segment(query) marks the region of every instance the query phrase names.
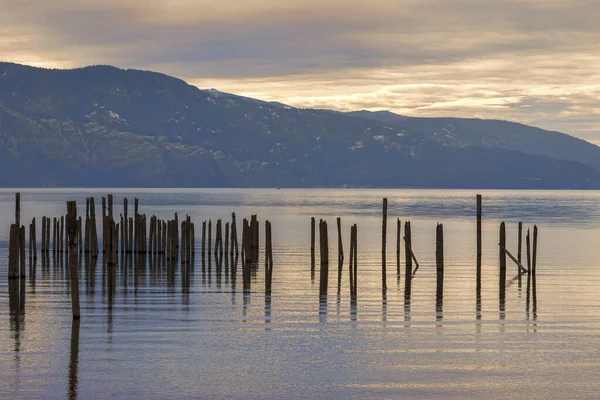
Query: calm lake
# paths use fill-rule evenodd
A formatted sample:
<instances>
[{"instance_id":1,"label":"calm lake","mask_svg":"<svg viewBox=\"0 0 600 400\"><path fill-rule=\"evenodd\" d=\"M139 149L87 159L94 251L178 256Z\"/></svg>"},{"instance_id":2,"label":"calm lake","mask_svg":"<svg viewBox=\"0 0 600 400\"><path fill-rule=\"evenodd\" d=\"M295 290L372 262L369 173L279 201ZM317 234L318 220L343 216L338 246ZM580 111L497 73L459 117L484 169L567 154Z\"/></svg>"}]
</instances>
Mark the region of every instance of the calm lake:
<instances>
[{"instance_id":1,"label":"calm lake","mask_svg":"<svg viewBox=\"0 0 600 400\"><path fill-rule=\"evenodd\" d=\"M67 268L52 263L43 269L38 256L35 276L26 276L24 306L18 316L10 312L7 274L9 225L14 221L14 193L13 189L0 191L0 398L222 398L285 399L364 398L512 398L535 399L596 398L600 397L600 252L600 191L479 191L483 196L483 250L481 300L476 294L476 191L459 190L349 190L107 189L21 190L21 222L27 225L35 216L41 239L41 217L65 215L67 200L77 200L79 215L85 215L85 197L95 196L98 216L101 195L114 194L116 216L122 212L123 197L128 197L132 215L134 197L140 198L140 212L166 219L189 214L196 226L196 255L188 287L182 287L180 266L173 275L150 265L118 266L116 288L109 292L100 258L94 266L84 262L80 268L81 321L73 324ZM235 211L240 231L241 219L257 213L261 226L261 257L249 296L242 291L241 265L237 266L237 284L227 275L217 273L214 263L203 274L200 248L201 222L207 219L229 221ZM499 309L498 233L501 220L507 223L507 248L516 256L518 220L526 227L539 226L536 303L528 299L526 277L519 284L517 266L509 260L505 311ZM330 249L329 294L326 305L320 304L318 250L316 279L311 279L310 246L310 217L328 220ZM337 246L336 217L341 217L344 249L349 250L350 225L358 224L358 295L356 306L351 306L346 254L340 296L337 292ZM421 265L412 280L411 296L405 299L405 279L396 277L396 220L411 220L413 250ZM438 222L445 224L445 262L443 309L436 309L435 227ZM273 297L267 302L264 295L264 220L273 222ZM381 198L388 197L387 292L382 292L381 265Z\"/></svg>"}]
</instances>

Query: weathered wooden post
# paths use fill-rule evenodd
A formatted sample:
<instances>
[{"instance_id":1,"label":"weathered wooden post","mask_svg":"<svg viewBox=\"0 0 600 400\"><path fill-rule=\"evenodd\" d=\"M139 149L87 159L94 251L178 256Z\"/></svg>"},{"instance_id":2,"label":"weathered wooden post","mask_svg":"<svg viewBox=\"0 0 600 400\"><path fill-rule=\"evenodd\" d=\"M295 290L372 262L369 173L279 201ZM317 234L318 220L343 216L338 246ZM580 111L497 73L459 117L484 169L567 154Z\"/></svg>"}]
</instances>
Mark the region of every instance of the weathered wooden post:
<instances>
[{"instance_id":1,"label":"weathered wooden post","mask_svg":"<svg viewBox=\"0 0 600 400\"><path fill-rule=\"evenodd\" d=\"M201 249L202 257L202 263L204 264L205 259L206 241L206 230L207 226L206 221L203 221L202 224L202 245Z\"/></svg>"},{"instance_id":2,"label":"weathered wooden post","mask_svg":"<svg viewBox=\"0 0 600 400\"><path fill-rule=\"evenodd\" d=\"M411 284L412 276L412 248L411 229L411 225L410 221L406 221L404 229L405 251L405 284L408 288Z\"/></svg>"},{"instance_id":3,"label":"weathered wooden post","mask_svg":"<svg viewBox=\"0 0 600 400\"><path fill-rule=\"evenodd\" d=\"M499 293L500 301L504 302L505 298L506 278L506 251L505 253L506 243L505 224L503 221L500 226L500 241L499 246L500 250L499 252L500 266L499 289Z\"/></svg>"},{"instance_id":4,"label":"weathered wooden post","mask_svg":"<svg viewBox=\"0 0 600 400\"><path fill-rule=\"evenodd\" d=\"M481 193L476 195L477 205L477 273L479 277L481 273L481 268L482 246L482 197Z\"/></svg>"},{"instance_id":5,"label":"weathered wooden post","mask_svg":"<svg viewBox=\"0 0 600 400\"><path fill-rule=\"evenodd\" d=\"M400 259L401 251L400 253L401 243L401 223L400 218L397 218L397 234L396 249L397 269L397 277L400 278L401 274L401 264Z\"/></svg>"},{"instance_id":6,"label":"weathered wooden post","mask_svg":"<svg viewBox=\"0 0 600 400\"><path fill-rule=\"evenodd\" d=\"M436 231L436 261L437 283L437 287L436 294L437 302L441 309L441 303L443 300L443 290L444 268L444 249L443 228L443 224L437 224Z\"/></svg>"},{"instance_id":7,"label":"weathered wooden post","mask_svg":"<svg viewBox=\"0 0 600 400\"><path fill-rule=\"evenodd\" d=\"M328 276L328 242L327 221L321 220L319 225L320 241L320 296L327 296Z\"/></svg>"},{"instance_id":8,"label":"weathered wooden post","mask_svg":"<svg viewBox=\"0 0 600 400\"><path fill-rule=\"evenodd\" d=\"M25 226L20 226L19 231L19 248L20 270L20 274L21 278L25 278L26 276L26 255L25 244L26 242L25 237L26 233L25 230Z\"/></svg>"},{"instance_id":9,"label":"weathered wooden post","mask_svg":"<svg viewBox=\"0 0 600 400\"><path fill-rule=\"evenodd\" d=\"M310 243L311 249L311 271L315 272L315 218L311 216L311 245Z\"/></svg>"},{"instance_id":10,"label":"weathered wooden post","mask_svg":"<svg viewBox=\"0 0 600 400\"><path fill-rule=\"evenodd\" d=\"M46 231L46 218L44 215L42 218L41 238L41 252L44 253L45 253L46 249L45 250Z\"/></svg>"},{"instance_id":11,"label":"weathered wooden post","mask_svg":"<svg viewBox=\"0 0 600 400\"><path fill-rule=\"evenodd\" d=\"M251 265L252 261L251 252L251 228L249 224L247 219L243 219L243 225L242 254L244 260L243 269L243 287L244 293L249 293L251 289Z\"/></svg>"},{"instance_id":12,"label":"weathered wooden post","mask_svg":"<svg viewBox=\"0 0 600 400\"><path fill-rule=\"evenodd\" d=\"M235 252L236 258L239 254L238 249L238 240L236 222L236 217L235 213L232 213L231 233L232 237L232 247L235 242ZM232 255L233 253L233 246L232 248Z\"/></svg>"},{"instance_id":13,"label":"weathered wooden post","mask_svg":"<svg viewBox=\"0 0 600 400\"><path fill-rule=\"evenodd\" d=\"M15 221L16 225L20 228L21 224L20 223L20 215L21 205L20 198L20 194L18 191L15 195Z\"/></svg>"},{"instance_id":14,"label":"weathered wooden post","mask_svg":"<svg viewBox=\"0 0 600 400\"><path fill-rule=\"evenodd\" d=\"M79 285L78 255L76 251L76 231L77 209L75 201L69 201L67 204L67 227L69 250L70 279L71 289L72 309L73 319L80 319Z\"/></svg>"},{"instance_id":15,"label":"weathered wooden post","mask_svg":"<svg viewBox=\"0 0 600 400\"><path fill-rule=\"evenodd\" d=\"M48 217L46 217L46 243L45 247L46 249L46 253L48 253L49 255L50 241L50 218Z\"/></svg>"},{"instance_id":16,"label":"weathered wooden post","mask_svg":"<svg viewBox=\"0 0 600 400\"><path fill-rule=\"evenodd\" d=\"M382 288L385 290L387 286L386 279L386 258L387 236L387 217L388 199L383 197L382 214Z\"/></svg>"},{"instance_id":17,"label":"weathered wooden post","mask_svg":"<svg viewBox=\"0 0 600 400\"><path fill-rule=\"evenodd\" d=\"M209 219L208 224L208 233L207 248L209 261L210 261L212 246L212 221L213 220Z\"/></svg>"},{"instance_id":18,"label":"weathered wooden post","mask_svg":"<svg viewBox=\"0 0 600 400\"><path fill-rule=\"evenodd\" d=\"M338 242L338 295L341 291L341 287L342 275L344 256L342 239L341 224L341 219L339 216L336 221L337 222Z\"/></svg>"},{"instance_id":19,"label":"weathered wooden post","mask_svg":"<svg viewBox=\"0 0 600 400\"><path fill-rule=\"evenodd\" d=\"M95 200L92 196L90 199L90 207L91 229L91 237L92 239L91 244L92 258L98 258L99 249L98 240L98 234L96 221L95 206Z\"/></svg>"},{"instance_id":20,"label":"weathered wooden post","mask_svg":"<svg viewBox=\"0 0 600 400\"><path fill-rule=\"evenodd\" d=\"M191 261L193 265L195 262L195 224L192 222L190 222L190 242ZM229 225L227 225L227 228L229 228Z\"/></svg>"},{"instance_id":21,"label":"weathered wooden post","mask_svg":"<svg viewBox=\"0 0 600 400\"><path fill-rule=\"evenodd\" d=\"M225 245L224 252L226 260L228 258L229 248L230 243L229 242L229 238L230 232L229 234L230 229L230 225L229 222L226 222L225 225L225 235L224 233L225 241Z\"/></svg>"},{"instance_id":22,"label":"weathered wooden post","mask_svg":"<svg viewBox=\"0 0 600 400\"><path fill-rule=\"evenodd\" d=\"M354 256L353 254L354 270L354 286L353 290L354 298L356 298L357 294L357 286L358 281L357 272L357 239L358 235L357 230L357 226L355 223L353 227L354 229L354 244L353 248Z\"/></svg>"},{"instance_id":23,"label":"weathered wooden post","mask_svg":"<svg viewBox=\"0 0 600 400\"><path fill-rule=\"evenodd\" d=\"M133 217L129 217L128 228L128 242L127 249L128 247L127 253L129 254L133 254L134 250L134 238L135 232L134 223L134 219Z\"/></svg>"},{"instance_id":24,"label":"weathered wooden post","mask_svg":"<svg viewBox=\"0 0 600 400\"><path fill-rule=\"evenodd\" d=\"M80 254L83 253L83 226L82 217L78 215L77 228L77 237L78 251Z\"/></svg>"},{"instance_id":25,"label":"weathered wooden post","mask_svg":"<svg viewBox=\"0 0 600 400\"><path fill-rule=\"evenodd\" d=\"M272 271L273 267L272 252L272 244L271 227L271 223L267 220L265 223L265 296L271 296L272 288Z\"/></svg>"},{"instance_id":26,"label":"weathered wooden post","mask_svg":"<svg viewBox=\"0 0 600 400\"><path fill-rule=\"evenodd\" d=\"M522 256L522 224L521 220L518 224L518 248L517 259L520 264L522 260L521 254Z\"/></svg>"},{"instance_id":27,"label":"weathered wooden post","mask_svg":"<svg viewBox=\"0 0 600 400\"><path fill-rule=\"evenodd\" d=\"M123 229L122 227L123 232L122 243L123 241L122 247L124 248L124 252L127 253L129 252L128 244L129 245L128 239L129 235L128 230L129 226L128 219L128 199L124 197L123 202Z\"/></svg>"},{"instance_id":28,"label":"weathered wooden post","mask_svg":"<svg viewBox=\"0 0 600 400\"><path fill-rule=\"evenodd\" d=\"M101 199L102 217L102 249L103 255L106 255L108 248L109 243L108 238L108 227L107 212L106 197L102 197Z\"/></svg>"},{"instance_id":29,"label":"weathered wooden post","mask_svg":"<svg viewBox=\"0 0 600 400\"><path fill-rule=\"evenodd\" d=\"M353 295L354 287L354 280L355 282L354 275L354 226L351 226L350 238L349 253L349 281L351 297Z\"/></svg>"},{"instance_id":30,"label":"weathered wooden post","mask_svg":"<svg viewBox=\"0 0 600 400\"><path fill-rule=\"evenodd\" d=\"M65 248L64 244L65 232L65 220L64 216L61 216L60 221L60 226L59 245L59 253L63 253Z\"/></svg>"},{"instance_id":31,"label":"weathered wooden post","mask_svg":"<svg viewBox=\"0 0 600 400\"><path fill-rule=\"evenodd\" d=\"M537 225L534 225L533 234L533 241L532 262L532 266L531 264L532 272L532 284L534 288L536 285L536 276L537 254L538 234L538 230Z\"/></svg>"},{"instance_id":32,"label":"weathered wooden post","mask_svg":"<svg viewBox=\"0 0 600 400\"><path fill-rule=\"evenodd\" d=\"M19 228L17 224L10 224L9 250L9 254L8 277L10 279L19 279L19 262L18 264L19 256Z\"/></svg>"}]
</instances>

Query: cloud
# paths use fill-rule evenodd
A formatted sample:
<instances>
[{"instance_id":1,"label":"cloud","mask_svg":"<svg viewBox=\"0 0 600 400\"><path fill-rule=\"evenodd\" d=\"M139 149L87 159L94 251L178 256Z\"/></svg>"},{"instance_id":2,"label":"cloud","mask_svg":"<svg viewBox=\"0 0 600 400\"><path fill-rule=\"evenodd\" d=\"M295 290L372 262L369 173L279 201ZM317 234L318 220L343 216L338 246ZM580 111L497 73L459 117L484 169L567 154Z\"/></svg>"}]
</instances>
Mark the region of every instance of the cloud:
<instances>
[{"instance_id":1,"label":"cloud","mask_svg":"<svg viewBox=\"0 0 600 400\"><path fill-rule=\"evenodd\" d=\"M165 1L132 0L125 2L113 0L0 0L0 59L38 65L70 67L103 63L132 68L152 69L181 77L201 87L213 87L240 94L289 103L296 106L350 109L386 109L414 116L446 115L508 119L564 131L600 143L600 57L597 50L599 2L583 0L372 0L368 2L355 0L292 0L214 1L169 0Z\"/></svg>"}]
</instances>

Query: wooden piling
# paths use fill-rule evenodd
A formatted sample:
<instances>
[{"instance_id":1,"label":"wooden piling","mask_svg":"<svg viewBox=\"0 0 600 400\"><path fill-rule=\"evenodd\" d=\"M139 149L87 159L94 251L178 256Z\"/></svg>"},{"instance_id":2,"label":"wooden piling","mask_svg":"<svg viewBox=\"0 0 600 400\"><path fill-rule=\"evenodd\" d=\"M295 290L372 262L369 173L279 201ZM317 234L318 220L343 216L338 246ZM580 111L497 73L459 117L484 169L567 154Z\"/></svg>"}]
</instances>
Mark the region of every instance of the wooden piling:
<instances>
[{"instance_id":1,"label":"wooden piling","mask_svg":"<svg viewBox=\"0 0 600 400\"><path fill-rule=\"evenodd\" d=\"M114 219L113 212L113 197L112 193L107 195L108 199L108 215L109 217Z\"/></svg>"},{"instance_id":2,"label":"wooden piling","mask_svg":"<svg viewBox=\"0 0 600 400\"><path fill-rule=\"evenodd\" d=\"M518 224L518 246L517 259L520 264L522 260L521 256L522 252L522 224L521 220Z\"/></svg>"},{"instance_id":3,"label":"wooden piling","mask_svg":"<svg viewBox=\"0 0 600 400\"><path fill-rule=\"evenodd\" d=\"M342 239L341 223L341 219L339 216L336 221L337 222L338 242L338 293L340 292L341 288L342 275L343 267L344 255Z\"/></svg>"},{"instance_id":4,"label":"wooden piling","mask_svg":"<svg viewBox=\"0 0 600 400\"><path fill-rule=\"evenodd\" d=\"M350 292L352 296L354 289L354 226L351 226L350 238L349 253L349 268L348 270L349 274L349 278Z\"/></svg>"},{"instance_id":5,"label":"wooden piling","mask_svg":"<svg viewBox=\"0 0 600 400\"><path fill-rule=\"evenodd\" d=\"M59 245L59 252L63 254L65 247L65 240L64 242L65 234L65 220L64 216L61 216L60 221L60 226Z\"/></svg>"},{"instance_id":6,"label":"wooden piling","mask_svg":"<svg viewBox=\"0 0 600 400\"><path fill-rule=\"evenodd\" d=\"M382 286L384 290L387 286L386 281L386 259L387 237L387 217L388 199L383 197L382 212L382 259L381 257L382 263Z\"/></svg>"},{"instance_id":7,"label":"wooden piling","mask_svg":"<svg viewBox=\"0 0 600 400\"><path fill-rule=\"evenodd\" d=\"M19 229L16 223L10 225L9 250L8 279L19 279Z\"/></svg>"},{"instance_id":8,"label":"wooden piling","mask_svg":"<svg viewBox=\"0 0 600 400\"><path fill-rule=\"evenodd\" d=\"M328 242L327 221L321 220L319 225L320 243L320 296L327 296L328 278Z\"/></svg>"},{"instance_id":9,"label":"wooden piling","mask_svg":"<svg viewBox=\"0 0 600 400\"><path fill-rule=\"evenodd\" d=\"M353 238L354 239L353 250L353 274L354 278L352 294L353 294L354 299L356 299L357 293L358 280L357 273L357 244L358 240L357 239L358 235L357 230L357 226L355 223L353 226L354 235Z\"/></svg>"},{"instance_id":10,"label":"wooden piling","mask_svg":"<svg viewBox=\"0 0 600 400\"><path fill-rule=\"evenodd\" d=\"M481 269L482 247L482 195L478 194L476 195L477 209L477 267L477 274L479 278L481 274Z\"/></svg>"},{"instance_id":11,"label":"wooden piling","mask_svg":"<svg viewBox=\"0 0 600 400\"><path fill-rule=\"evenodd\" d=\"M16 193L15 194L15 222L18 228L19 226L19 229L21 225L20 222L20 214L21 208L20 193L18 192Z\"/></svg>"},{"instance_id":12,"label":"wooden piling","mask_svg":"<svg viewBox=\"0 0 600 400\"><path fill-rule=\"evenodd\" d=\"M405 285L410 286L412 277L412 247L411 230L411 226L410 221L406 221L404 229L405 253Z\"/></svg>"},{"instance_id":13,"label":"wooden piling","mask_svg":"<svg viewBox=\"0 0 600 400\"><path fill-rule=\"evenodd\" d=\"M41 252L44 253L45 253L46 249L45 250L46 231L46 217L44 216L42 216L42 220L41 237Z\"/></svg>"},{"instance_id":14,"label":"wooden piling","mask_svg":"<svg viewBox=\"0 0 600 400\"><path fill-rule=\"evenodd\" d=\"M95 200L92 196L90 199L90 211L91 233L90 231L91 239L90 248L92 256L94 259L98 258L99 249L98 240L98 236L96 220L95 205Z\"/></svg>"},{"instance_id":15,"label":"wooden piling","mask_svg":"<svg viewBox=\"0 0 600 400\"><path fill-rule=\"evenodd\" d=\"M397 234L396 239L397 237L396 245L396 249L397 269L397 277L399 278L401 275L401 263L400 259L401 251L400 252L401 244L401 223L400 218L397 218Z\"/></svg>"},{"instance_id":16,"label":"wooden piling","mask_svg":"<svg viewBox=\"0 0 600 400\"><path fill-rule=\"evenodd\" d=\"M72 308L73 319L80 319L79 287L79 279L78 256L76 250L76 231L77 209L75 201L69 201L67 204L67 228L69 252L70 277Z\"/></svg>"},{"instance_id":17,"label":"wooden piling","mask_svg":"<svg viewBox=\"0 0 600 400\"><path fill-rule=\"evenodd\" d=\"M224 252L226 259L227 259L229 252L229 244L230 246L229 240L230 230L230 226L229 222L226 222L225 225L225 235L224 233L225 241Z\"/></svg>"},{"instance_id":18,"label":"wooden piling","mask_svg":"<svg viewBox=\"0 0 600 400\"><path fill-rule=\"evenodd\" d=\"M209 219L208 224L208 233L207 246L208 254L209 260L211 256L212 244L212 221L213 220Z\"/></svg>"},{"instance_id":19,"label":"wooden piling","mask_svg":"<svg viewBox=\"0 0 600 400\"><path fill-rule=\"evenodd\" d=\"M236 258L239 254L238 249L238 240L236 222L236 217L235 213L232 213L231 231L232 239L232 246L234 246L235 246L235 252ZM233 251L233 247L232 247L232 251Z\"/></svg>"},{"instance_id":20,"label":"wooden piling","mask_svg":"<svg viewBox=\"0 0 600 400\"><path fill-rule=\"evenodd\" d=\"M443 298L443 291L444 269L444 249L443 228L443 224L437 224L436 231L436 259L437 291L436 289L438 302Z\"/></svg>"},{"instance_id":21,"label":"wooden piling","mask_svg":"<svg viewBox=\"0 0 600 400\"><path fill-rule=\"evenodd\" d=\"M79 253L83 253L83 234L82 229L83 231L83 225L82 218L83 217L79 216L77 222L77 243L78 251Z\"/></svg>"},{"instance_id":22,"label":"wooden piling","mask_svg":"<svg viewBox=\"0 0 600 400\"><path fill-rule=\"evenodd\" d=\"M311 216L311 240L310 244L311 252L311 271L315 272L315 218Z\"/></svg>"},{"instance_id":23,"label":"wooden piling","mask_svg":"<svg viewBox=\"0 0 600 400\"><path fill-rule=\"evenodd\" d=\"M128 199L124 197L123 202L123 218L124 222L123 227L123 235L122 239L124 251L126 253L130 252L129 251L129 240L128 242L129 235L128 228L129 230L128 215Z\"/></svg>"},{"instance_id":24,"label":"wooden piling","mask_svg":"<svg viewBox=\"0 0 600 400\"><path fill-rule=\"evenodd\" d=\"M499 245L500 249L499 254L500 264L499 289L499 293L500 301L504 301L505 297L506 281L506 254L505 250L506 246L506 241L505 224L503 221L500 226L500 236Z\"/></svg>"},{"instance_id":25,"label":"wooden piling","mask_svg":"<svg viewBox=\"0 0 600 400\"><path fill-rule=\"evenodd\" d=\"M19 231L19 253L20 277L25 279L26 275L26 250L25 245L26 241L25 236L26 235L25 226L20 226Z\"/></svg>"},{"instance_id":26,"label":"wooden piling","mask_svg":"<svg viewBox=\"0 0 600 400\"><path fill-rule=\"evenodd\" d=\"M533 284L535 285L536 266L537 264L537 254L538 234L538 230L537 225L534 225L533 232L533 237L532 262L531 269L532 267L532 272Z\"/></svg>"},{"instance_id":27,"label":"wooden piling","mask_svg":"<svg viewBox=\"0 0 600 400\"><path fill-rule=\"evenodd\" d=\"M272 288L272 271L273 267L272 250L272 242L271 227L271 223L267 220L265 223L265 296L271 296Z\"/></svg>"}]
</instances>

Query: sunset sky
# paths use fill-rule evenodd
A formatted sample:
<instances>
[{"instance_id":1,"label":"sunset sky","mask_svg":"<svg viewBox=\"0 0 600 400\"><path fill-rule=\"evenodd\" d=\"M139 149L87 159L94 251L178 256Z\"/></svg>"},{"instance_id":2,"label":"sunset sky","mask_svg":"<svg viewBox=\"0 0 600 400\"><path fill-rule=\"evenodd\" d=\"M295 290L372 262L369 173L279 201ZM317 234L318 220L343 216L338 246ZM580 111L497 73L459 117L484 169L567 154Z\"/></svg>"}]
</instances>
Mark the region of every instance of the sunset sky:
<instances>
[{"instance_id":1,"label":"sunset sky","mask_svg":"<svg viewBox=\"0 0 600 400\"><path fill-rule=\"evenodd\" d=\"M600 1L594 0L290 0L159 0L0 0L0 60L47 67L69 68L94 64L108 64L120 67L155 70L179 77L201 88L216 88L223 91L300 106L346 110L365 109L385 109L411 116L451 116L507 119L565 132L600 144Z\"/></svg>"}]
</instances>

